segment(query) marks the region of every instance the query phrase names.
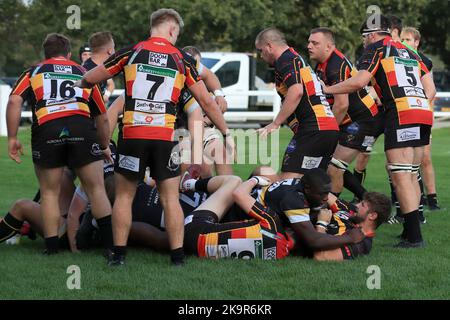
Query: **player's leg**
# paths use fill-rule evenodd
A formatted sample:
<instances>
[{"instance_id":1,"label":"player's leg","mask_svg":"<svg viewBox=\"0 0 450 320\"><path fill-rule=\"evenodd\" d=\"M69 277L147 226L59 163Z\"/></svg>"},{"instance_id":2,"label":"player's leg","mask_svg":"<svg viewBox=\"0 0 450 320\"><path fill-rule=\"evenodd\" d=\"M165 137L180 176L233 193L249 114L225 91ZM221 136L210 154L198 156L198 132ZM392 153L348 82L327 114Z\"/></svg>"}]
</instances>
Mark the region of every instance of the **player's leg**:
<instances>
[{"instance_id":1,"label":"player's leg","mask_svg":"<svg viewBox=\"0 0 450 320\"><path fill-rule=\"evenodd\" d=\"M427 203L431 211L432 210L438 210L440 209L438 205L437 196L436 186L435 181L435 173L434 168L432 163L431 152L431 139L430 144L426 146L425 145L424 156L421 167L422 176L425 187L427 191Z\"/></svg>"},{"instance_id":2,"label":"player's leg","mask_svg":"<svg viewBox=\"0 0 450 320\"><path fill-rule=\"evenodd\" d=\"M61 183L64 167L50 168L45 168L35 164L35 171L40 185L41 201L41 212L43 224L43 232L47 249L45 253L50 254L58 252L58 233L60 217L59 198Z\"/></svg>"},{"instance_id":3,"label":"player's leg","mask_svg":"<svg viewBox=\"0 0 450 320\"><path fill-rule=\"evenodd\" d=\"M76 169L77 174L79 177L82 185L90 201L92 213L98 224L101 237L105 249L111 249L113 245L111 213L112 211L111 204L106 194L104 182L103 169L103 161L95 161L80 167Z\"/></svg>"},{"instance_id":4,"label":"player's leg","mask_svg":"<svg viewBox=\"0 0 450 320\"><path fill-rule=\"evenodd\" d=\"M334 153L327 171L332 181L332 191L335 195L339 196L343 189L344 185L344 174L347 170L348 166L357 156L360 152L356 149L354 149L338 144Z\"/></svg>"},{"instance_id":5,"label":"player's leg","mask_svg":"<svg viewBox=\"0 0 450 320\"><path fill-rule=\"evenodd\" d=\"M147 223L143 222L132 222L128 240L131 244L140 245L153 248L157 250L164 251L169 251L170 249L168 236L167 232L161 230Z\"/></svg>"},{"instance_id":6,"label":"player's leg","mask_svg":"<svg viewBox=\"0 0 450 320\"><path fill-rule=\"evenodd\" d=\"M31 200L26 199L16 200L9 212L0 220L0 243L6 240L19 232L21 228L24 221L27 221L31 226L39 235L43 236L42 227L42 221L40 208L39 204Z\"/></svg>"},{"instance_id":7,"label":"player's leg","mask_svg":"<svg viewBox=\"0 0 450 320\"><path fill-rule=\"evenodd\" d=\"M418 208L419 206L419 198L417 177L412 174L412 169L415 158L415 148L411 147L405 147L386 150L386 155L388 162L388 166L395 189L400 205L401 212L405 215L405 222L404 226L407 240L411 243L416 244L423 243L420 227Z\"/></svg>"}]
</instances>

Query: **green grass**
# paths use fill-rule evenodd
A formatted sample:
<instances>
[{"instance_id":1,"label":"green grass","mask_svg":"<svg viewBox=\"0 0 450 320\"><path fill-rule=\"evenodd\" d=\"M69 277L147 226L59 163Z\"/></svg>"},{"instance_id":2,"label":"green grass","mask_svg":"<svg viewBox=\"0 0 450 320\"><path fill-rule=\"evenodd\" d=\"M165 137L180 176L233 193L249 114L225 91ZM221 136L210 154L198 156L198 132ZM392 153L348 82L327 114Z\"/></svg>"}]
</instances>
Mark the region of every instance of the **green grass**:
<instances>
[{"instance_id":1,"label":"green grass","mask_svg":"<svg viewBox=\"0 0 450 320\"><path fill-rule=\"evenodd\" d=\"M391 247L401 230L400 225L384 225L378 230L371 255L349 262L337 263L331 262L321 263L294 257L272 262L227 260L211 261L189 257L185 268L171 268L168 256L143 249L130 249L125 268L108 268L99 250L74 255L68 252L48 257L41 254L43 243L41 239L33 241L24 238L19 246L0 245L0 300L7 299L260 299L264 300L283 299L450 299L450 223L447 209L432 213L426 212L428 223L421 228L428 245L424 250L396 250ZM16 199L33 197L38 185L32 168L29 131L25 129L19 134L25 150L22 164L18 165L8 159L6 138L0 138L0 215L5 214ZM449 162L450 129L433 130L433 160L435 166L439 199L442 207L450 209ZM379 141L369 165L366 185L368 189L389 193L384 166L384 157L381 140ZM366 271L369 265L378 265L381 270L381 290L367 290L366 282L369 275ZM81 290L68 290L66 284L69 275L66 271L69 265L78 265L81 269ZM254 166L248 165L237 165L236 174L246 177ZM284 128L281 133L281 149L283 152L291 134ZM249 152L255 152L256 146L252 144ZM344 198L350 198L349 193L344 193Z\"/></svg>"}]
</instances>

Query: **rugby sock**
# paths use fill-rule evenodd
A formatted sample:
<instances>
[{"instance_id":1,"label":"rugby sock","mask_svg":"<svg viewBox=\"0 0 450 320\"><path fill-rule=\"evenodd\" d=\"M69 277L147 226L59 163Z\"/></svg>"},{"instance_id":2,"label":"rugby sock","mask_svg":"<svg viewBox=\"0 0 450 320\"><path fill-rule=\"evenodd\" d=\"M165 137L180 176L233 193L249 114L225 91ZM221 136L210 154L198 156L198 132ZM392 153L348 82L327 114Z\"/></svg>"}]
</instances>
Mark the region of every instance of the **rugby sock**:
<instances>
[{"instance_id":1,"label":"rugby sock","mask_svg":"<svg viewBox=\"0 0 450 320\"><path fill-rule=\"evenodd\" d=\"M391 203L395 206L396 210L396 216L399 217L403 217L403 215L400 209L400 205L397 198L396 194L395 189L390 176L388 174L388 180L390 185L391 193Z\"/></svg>"},{"instance_id":2,"label":"rugby sock","mask_svg":"<svg viewBox=\"0 0 450 320\"><path fill-rule=\"evenodd\" d=\"M45 239L46 250L43 252L48 255L58 253L59 247L59 240L58 236L55 236L46 238Z\"/></svg>"},{"instance_id":3,"label":"rugby sock","mask_svg":"<svg viewBox=\"0 0 450 320\"><path fill-rule=\"evenodd\" d=\"M112 230L111 215L109 215L99 219L96 219L97 224L99 228L100 237L101 237L104 248L108 249L113 247L113 237Z\"/></svg>"},{"instance_id":4,"label":"rugby sock","mask_svg":"<svg viewBox=\"0 0 450 320\"><path fill-rule=\"evenodd\" d=\"M183 181L183 186L182 186L184 190L193 191L197 190L195 188L195 187L197 180L195 179L189 179L184 182Z\"/></svg>"},{"instance_id":5,"label":"rugby sock","mask_svg":"<svg viewBox=\"0 0 450 320\"><path fill-rule=\"evenodd\" d=\"M113 246L113 251L114 255L121 256L125 256L127 251L127 247L125 246Z\"/></svg>"},{"instance_id":6,"label":"rugby sock","mask_svg":"<svg viewBox=\"0 0 450 320\"><path fill-rule=\"evenodd\" d=\"M23 221L18 220L9 213L7 213L0 221L0 243L8 239L20 231L21 226L22 228Z\"/></svg>"},{"instance_id":7,"label":"rugby sock","mask_svg":"<svg viewBox=\"0 0 450 320\"><path fill-rule=\"evenodd\" d=\"M173 250L171 250L171 263L177 266L185 264L184 263L184 256L185 258L183 247L178 248Z\"/></svg>"},{"instance_id":8,"label":"rugby sock","mask_svg":"<svg viewBox=\"0 0 450 320\"><path fill-rule=\"evenodd\" d=\"M421 195L420 196L420 201L418 210L419 212L420 219L422 222L425 221L424 214L424 201L425 203L424 188L423 181L419 170L417 173L417 178L420 188Z\"/></svg>"},{"instance_id":9,"label":"rugby sock","mask_svg":"<svg viewBox=\"0 0 450 320\"><path fill-rule=\"evenodd\" d=\"M433 193L435 194L428 194L427 197L427 202L429 207L437 207L438 205L437 194Z\"/></svg>"},{"instance_id":10,"label":"rugby sock","mask_svg":"<svg viewBox=\"0 0 450 320\"><path fill-rule=\"evenodd\" d=\"M361 185L364 183L366 176L366 169L362 170L363 171L359 171L355 169L354 168L353 174L358 180Z\"/></svg>"},{"instance_id":11,"label":"rugby sock","mask_svg":"<svg viewBox=\"0 0 450 320\"><path fill-rule=\"evenodd\" d=\"M421 229L420 228L419 214L418 210L417 210L404 214L407 240L412 243L414 243L422 241Z\"/></svg>"},{"instance_id":12,"label":"rugby sock","mask_svg":"<svg viewBox=\"0 0 450 320\"><path fill-rule=\"evenodd\" d=\"M364 194L365 192L366 194L366 189L362 186L361 181L356 175L357 174L353 174L348 170L346 170L343 177L344 181L344 187L348 190L352 192L358 199L362 199Z\"/></svg>"},{"instance_id":13,"label":"rugby sock","mask_svg":"<svg viewBox=\"0 0 450 320\"><path fill-rule=\"evenodd\" d=\"M211 176L210 178L200 179L201 180L196 180L195 184L195 188L194 190L203 192L207 193L207 186L209 182L212 178Z\"/></svg>"}]
</instances>

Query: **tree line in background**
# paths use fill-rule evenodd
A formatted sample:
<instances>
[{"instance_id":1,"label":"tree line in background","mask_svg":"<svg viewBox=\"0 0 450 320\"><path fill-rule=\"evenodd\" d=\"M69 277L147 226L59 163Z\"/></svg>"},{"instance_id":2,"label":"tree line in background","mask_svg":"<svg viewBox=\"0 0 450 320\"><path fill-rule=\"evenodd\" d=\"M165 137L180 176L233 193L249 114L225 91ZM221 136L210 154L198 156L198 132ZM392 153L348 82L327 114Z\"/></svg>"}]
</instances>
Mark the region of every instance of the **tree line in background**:
<instances>
[{"instance_id":1,"label":"tree line in background","mask_svg":"<svg viewBox=\"0 0 450 320\"><path fill-rule=\"evenodd\" d=\"M95 0L0 0L0 75L16 76L26 67L43 59L41 44L47 33L55 32L63 33L71 38L73 59L77 61L79 47L86 42L90 34L99 31L111 31L115 39L117 49L146 38L149 33L149 13L159 8L172 7L182 15L185 25L179 39L178 46L195 45L204 50L247 52L254 52L254 40L259 31L269 26L275 26L285 32L289 44L298 50L307 59L307 54L305 50L309 33L312 28L320 26L330 27L337 35L336 43L338 48L354 60L361 47L361 38L359 31L362 22L367 16L366 10L369 5L378 5L383 14L393 14L402 19L404 25L417 27L422 33L422 51L438 55L448 68L450 64L450 36L449 1L434 0L362 0L357 2L348 0L274 0L125 0L117 1ZM70 15L67 11L68 7L75 4L81 9L81 29L68 30L66 23Z\"/></svg>"}]
</instances>

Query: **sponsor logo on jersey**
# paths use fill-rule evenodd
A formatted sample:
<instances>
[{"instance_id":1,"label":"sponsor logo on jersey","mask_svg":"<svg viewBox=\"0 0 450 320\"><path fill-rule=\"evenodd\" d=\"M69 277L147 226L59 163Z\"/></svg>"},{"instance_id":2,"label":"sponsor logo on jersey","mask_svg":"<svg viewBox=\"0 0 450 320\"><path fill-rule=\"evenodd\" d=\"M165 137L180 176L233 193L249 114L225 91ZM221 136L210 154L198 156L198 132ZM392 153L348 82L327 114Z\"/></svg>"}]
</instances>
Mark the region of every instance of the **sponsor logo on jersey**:
<instances>
[{"instance_id":1,"label":"sponsor logo on jersey","mask_svg":"<svg viewBox=\"0 0 450 320\"><path fill-rule=\"evenodd\" d=\"M408 50L404 49L398 49L398 53L400 57L404 58L408 58L406 59L410 58L410 56L408 52Z\"/></svg>"},{"instance_id":2,"label":"sponsor logo on jersey","mask_svg":"<svg viewBox=\"0 0 450 320\"><path fill-rule=\"evenodd\" d=\"M72 73L72 66L64 65L54 65L54 71L58 73Z\"/></svg>"},{"instance_id":3,"label":"sponsor logo on jersey","mask_svg":"<svg viewBox=\"0 0 450 320\"><path fill-rule=\"evenodd\" d=\"M403 87L405 92L405 95L408 96L416 96L424 98L426 97L424 93L424 90L420 88L414 87Z\"/></svg>"},{"instance_id":4,"label":"sponsor logo on jersey","mask_svg":"<svg viewBox=\"0 0 450 320\"><path fill-rule=\"evenodd\" d=\"M311 169L318 168L321 162L323 157L312 157L304 156L301 168L306 169Z\"/></svg>"},{"instance_id":5,"label":"sponsor logo on jersey","mask_svg":"<svg viewBox=\"0 0 450 320\"><path fill-rule=\"evenodd\" d=\"M136 157L131 156L127 156L119 154L119 167L122 168L135 172L139 172L139 169L140 159Z\"/></svg>"},{"instance_id":6,"label":"sponsor logo on jersey","mask_svg":"<svg viewBox=\"0 0 450 320\"><path fill-rule=\"evenodd\" d=\"M270 248L264 249L263 259L266 260L272 260L276 259L276 247L274 247Z\"/></svg>"},{"instance_id":7,"label":"sponsor logo on jersey","mask_svg":"<svg viewBox=\"0 0 450 320\"><path fill-rule=\"evenodd\" d=\"M413 127L411 128L401 129L397 129L397 142L402 142L414 140L419 140L420 138L420 127Z\"/></svg>"},{"instance_id":8,"label":"sponsor logo on jersey","mask_svg":"<svg viewBox=\"0 0 450 320\"><path fill-rule=\"evenodd\" d=\"M154 113L166 113L166 103L154 102L140 100L136 100L135 103L135 111L145 112Z\"/></svg>"},{"instance_id":9,"label":"sponsor logo on jersey","mask_svg":"<svg viewBox=\"0 0 450 320\"><path fill-rule=\"evenodd\" d=\"M149 64L152 65L165 67L167 66L168 56L167 54L158 53L154 52L149 52Z\"/></svg>"}]
</instances>

